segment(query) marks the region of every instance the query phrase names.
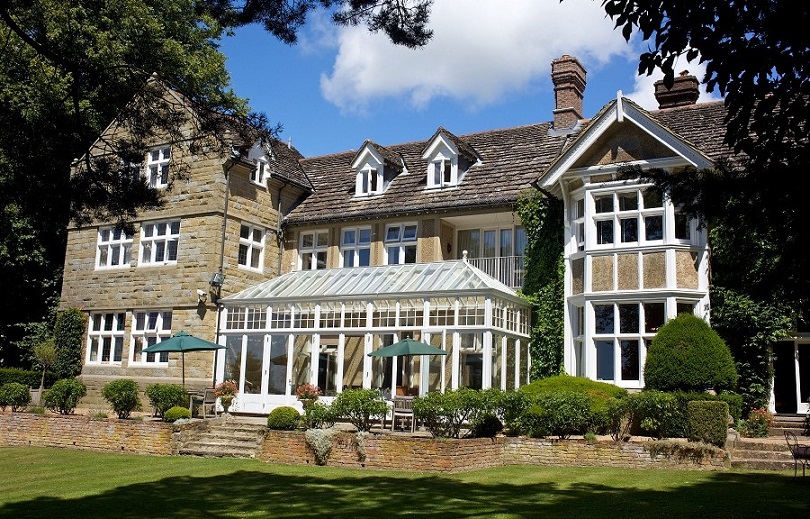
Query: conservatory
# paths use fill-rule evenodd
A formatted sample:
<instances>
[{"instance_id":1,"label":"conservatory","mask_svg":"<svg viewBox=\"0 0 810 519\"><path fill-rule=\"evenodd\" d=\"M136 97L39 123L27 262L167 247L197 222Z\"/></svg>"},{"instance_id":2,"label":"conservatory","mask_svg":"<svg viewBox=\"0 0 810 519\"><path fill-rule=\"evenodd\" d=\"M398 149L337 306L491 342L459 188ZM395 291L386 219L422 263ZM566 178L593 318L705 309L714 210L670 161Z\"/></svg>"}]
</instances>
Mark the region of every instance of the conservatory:
<instances>
[{"instance_id":1,"label":"conservatory","mask_svg":"<svg viewBox=\"0 0 810 519\"><path fill-rule=\"evenodd\" d=\"M530 305L509 288L463 260L444 262L290 272L221 300L219 343L227 347L217 355L217 381L232 380L239 385L239 396L231 409L239 412L265 414L279 405L296 405L295 388L304 383L316 384L327 400L346 388L376 388L387 394L421 394L453 388L516 388L528 382ZM444 355L373 357L369 353L409 337L448 352Z\"/></svg>"}]
</instances>

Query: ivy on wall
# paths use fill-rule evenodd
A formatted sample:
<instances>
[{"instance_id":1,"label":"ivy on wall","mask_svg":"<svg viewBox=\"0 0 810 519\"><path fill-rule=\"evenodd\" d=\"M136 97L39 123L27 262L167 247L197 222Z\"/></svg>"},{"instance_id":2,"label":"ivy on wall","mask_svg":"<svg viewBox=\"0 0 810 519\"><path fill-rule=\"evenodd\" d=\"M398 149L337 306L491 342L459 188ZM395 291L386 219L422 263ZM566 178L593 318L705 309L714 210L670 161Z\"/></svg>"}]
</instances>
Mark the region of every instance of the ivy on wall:
<instances>
[{"instance_id":1,"label":"ivy on wall","mask_svg":"<svg viewBox=\"0 0 810 519\"><path fill-rule=\"evenodd\" d=\"M560 374L563 370L564 324L564 284L563 233L564 209L562 201L548 193L538 190L523 192L518 199L516 209L526 233L527 241L524 257L526 274L522 293L533 305L531 337L531 379L534 380Z\"/></svg>"}]
</instances>

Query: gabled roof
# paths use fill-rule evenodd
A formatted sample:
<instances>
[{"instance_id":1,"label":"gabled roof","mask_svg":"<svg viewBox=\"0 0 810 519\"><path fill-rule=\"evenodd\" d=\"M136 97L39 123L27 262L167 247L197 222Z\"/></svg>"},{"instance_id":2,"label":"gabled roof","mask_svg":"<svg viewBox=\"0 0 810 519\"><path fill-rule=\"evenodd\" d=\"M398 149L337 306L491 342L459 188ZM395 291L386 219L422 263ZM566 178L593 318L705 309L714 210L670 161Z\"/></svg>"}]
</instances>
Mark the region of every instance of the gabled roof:
<instances>
[{"instance_id":1,"label":"gabled roof","mask_svg":"<svg viewBox=\"0 0 810 519\"><path fill-rule=\"evenodd\" d=\"M444 128L440 126L431 138L430 138L422 151L422 157L426 159L431 147L435 144L436 140L443 138L451 143L459 154L465 157L472 162L476 162L480 160L480 158L474 148L466 142Z\"/></svg>"},{"instance_id":2,"label":"gabled roof","mask_svg":"<svg viewBox=\"0 0 810 519\"><path fill-rule=\"evenodd\" d=\"M285 303L301 301L309 301L389 299L430 296L435 297L443 295L473 295L492 294L524 306L528 306L513 290L463 260L424 263L367 267L294 271L272 279L220 300L226 306L266 303Z\"/></svg>"},{"instance_id":3,"label":"gabled roof","mask_svg":"<svg viewBox=\"0 0 810 519\"><path fill-rule=\"evenodd\" d=\"M351 161L352 167L355 167L355 163L363 156L368 153L379 155L382 159L384 165L398 171L402 171L404 167L403 159L397 153L370 140L366 140Z\"/></svg>"},{"instance_id":4,"label":"gabled roof","mask_svg":"<svg viewBox=\"0 0 810 519\"><path fill-rule=\"evenodd\" d=\"M458 139L473 148L481 160L469 168L458 188L427 190L427 161L421 157L430 140L386 146L389 151L399 154L412 174L399 176L381 196L370 199L355 198L355 172L351 168L354 151L303 159L301 165L317 191L300 204L285 220L290 226L387 217L406 217L420 214L470 210L510 208L524 191L531 188L532 183L543 176L552 164L614 104L615 100L607 104L596 117L584 122L581 128L567 135L554 134L550 122L462 135ZM647 112L625 99L627 107L623 113L632 112L649 127L654 127L656 135L667 135L671 142L682 141L677 146L688 148L698 156L715 161L721 157L730 155L730 149L723 143L726 111L722 101L677 107Z\"/></svg>"},{"instance_id":5,"label":"gabled roof","mask_svg":"<svg viewBox=\"0 0 810 519\"><path fill-rule=\"evenodd\" d=\"M617 131L627 133L631 131L640 133L658 145L669 151L670 156L678 156L696 168L710 168L713 160L698 148L653 117L629 99L618 96L616 99L605 105L595 117L591 119L573 140L567 150L552 162L539 180L537 185L550 190L600 139L611 131ZM631 125L627 129L624 125Z\"/></svg>"}]
</instances>

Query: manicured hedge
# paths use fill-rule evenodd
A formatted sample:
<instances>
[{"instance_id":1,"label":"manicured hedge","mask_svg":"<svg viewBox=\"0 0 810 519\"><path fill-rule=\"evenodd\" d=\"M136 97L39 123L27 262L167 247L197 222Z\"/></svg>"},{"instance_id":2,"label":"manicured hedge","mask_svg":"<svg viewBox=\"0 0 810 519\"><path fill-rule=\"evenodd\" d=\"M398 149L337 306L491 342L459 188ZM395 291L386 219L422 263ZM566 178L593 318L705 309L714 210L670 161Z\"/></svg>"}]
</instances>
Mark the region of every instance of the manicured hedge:
<instances>
[{"instance_id":1,"label":"manicured hedge","mask_svg":"<svg viewBox=\"0 0 810 519\"><path fill-rule=\"evenodd\" d=\"M136 382L131 379L117 379L106 384L102 390L102 395L108 402L112 408L117 414L119 419L128 419L133 411L139 411L141 408L139 393L139 388Z\"/></svg>"},{"instance_id":2,"label":"manicured hedge","mask_svg":"<svg viewBox=\"0 0 810 519\"><path fill-rule=\"evenodd\" d=\"M151 384L146 387L145 393L154 409L155 416L163 417L166 411L172 407L183 406L188 402L188 396L183 386L176 384Z\"/></svg>"},{"instance_id":3,"label":"manicured hedge","mask_svg":"<svg viewBox=\"0 0 810 519\"><path fill-rule=\"evenodd\" d=\"M79 379L72 378L57 380L49 390L44 392L41 400L41 404L52 411L62 414L72 414L80 399L86 395L86 387Z\"/></svg>"},{"instance_id":4,"label":"manicured hedge","mask_svg":"<svg viewBox=\"0 0 810 519\"><path fill-rule=\"evenodd\" d=\"M0 368L0 385L13 382L25 385L26 387L39 388L41 379L41 371L26 370L18 368ZM45 388L51 387L58 377L53 373L47 370L45 377Z\"/></svg>"},{"instance_id":5,"label":"manicured hedge","mask_svg":"<svg viewBox=\"0 0 810 519\"><path fill-rule=\"evenodd\" d=\"M728 403L717 401L690 401L687 407L687 419L688 439L691 441L700 441L714 445L718 447L723 448L726 443L729 412Z\"/></svg>"},{"instance_id":6,"label":"manicured hedge","mask_svg":"<svg viewBox=\"0 0 810 519\"><path fill-rule=\"evenodd\" d=\"M297 428L302 418L298 410L290 406L282 406L272 410L268 416L267 421L267 427L271 430L293 430Z\"/></svg>"},{"instance_id":7,"label":"manicured hedge","mask_svg":"<svg viewBox=\"0 0 810 519\"><path fill-rule=\"evenodd\" d=\"M520 433L532 437L556 436L561 439L565 439L575 434L583 434L588 431L593 421L592 409L594 400L587 393L575 391L549 391L540 393L535 398L534 403L523 415L519 421Z\"/></svg>"},{"instance_id":8,"label":"manicured hedge","mask_svg":"<svg viewBox=\"0 0 810 519\"><path fill-rule=\"evenodd\" d=\"M166 410L163 414L163 420L167 422L174 422L180 419L191 419L191 412L188 408L180 406L175 406Z\"/></svg>"}]
</instances>

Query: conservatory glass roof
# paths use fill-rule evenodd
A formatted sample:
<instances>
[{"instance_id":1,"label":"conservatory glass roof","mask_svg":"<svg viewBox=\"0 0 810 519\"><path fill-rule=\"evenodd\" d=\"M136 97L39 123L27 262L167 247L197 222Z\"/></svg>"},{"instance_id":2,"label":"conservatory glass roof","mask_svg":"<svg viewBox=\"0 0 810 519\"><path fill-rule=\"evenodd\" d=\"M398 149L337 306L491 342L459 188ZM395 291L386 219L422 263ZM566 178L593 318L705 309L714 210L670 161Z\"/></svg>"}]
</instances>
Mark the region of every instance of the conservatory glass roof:
<instances>
[{"instance_id":1,"label":"conservatory glass roof","mask_svg":"<svg viewBox=\"0 0 810 519\"><path fill-rule=\"evenodd\" d=\"M227 306L271 302L277 303L286 301L317 300L374 299L431 296L441 293L449 295L494 294L505 299L525 304L514 291L464 260L442 262L331 269L293 271L219 300Z\"/></svg>"}]
</instances>

